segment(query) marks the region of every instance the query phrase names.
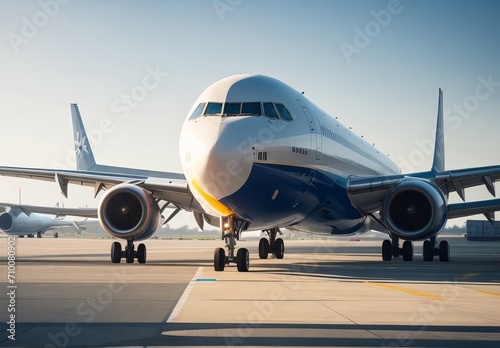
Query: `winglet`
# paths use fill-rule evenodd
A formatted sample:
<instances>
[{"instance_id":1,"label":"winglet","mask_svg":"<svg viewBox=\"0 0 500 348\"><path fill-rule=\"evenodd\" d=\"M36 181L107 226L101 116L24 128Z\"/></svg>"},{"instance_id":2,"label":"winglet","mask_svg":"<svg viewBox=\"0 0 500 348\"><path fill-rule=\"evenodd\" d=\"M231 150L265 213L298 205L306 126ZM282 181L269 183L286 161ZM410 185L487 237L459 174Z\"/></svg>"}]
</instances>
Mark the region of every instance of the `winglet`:
<instances>
[{"instance_id":1,"label":"winglet","mask_svg":"<svg viewBox=\"0 0 500 348\"><path fill-rule=\"evenodd\" d=\"M85 130L77 104L71 104L72 123L73 123L74 140L77 170L91 171L95 169L96 165L95 159Z\"/></svg>"},{"instance_id":2,"label":"winglet","mask_svg":"<svg viewBox=\"0 0 500 348\"><path fill-rule=\"evenodd\" d=\"M443 109L443 93L441 89L439 89L438 110L437 117L437 121L435 142L434 157L433 161L432 170L435 173L439 173L444 171L445 164L444 139L444 132Z\"/></svg>"}]
</instances>

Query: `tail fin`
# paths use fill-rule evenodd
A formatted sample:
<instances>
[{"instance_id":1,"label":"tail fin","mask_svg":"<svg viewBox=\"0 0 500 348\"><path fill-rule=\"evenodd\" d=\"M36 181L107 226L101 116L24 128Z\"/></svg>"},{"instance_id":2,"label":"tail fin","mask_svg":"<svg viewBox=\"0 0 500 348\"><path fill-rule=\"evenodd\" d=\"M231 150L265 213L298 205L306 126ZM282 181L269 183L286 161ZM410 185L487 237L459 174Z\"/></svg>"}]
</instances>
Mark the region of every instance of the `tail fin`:
<instances>
[{"instance_id":1,"label":"tail fin","mask_svg":"<svg viewBox=\"0 0 500 348\"><path fill-rule=\"evenodd\" d=\"M95 169L96 165L95 159L85 130L77 104L71 104L71 110L73 127L74 137L74 141L76 158L77 170L91 171Z\"/></svg>"},{"instance_id":2,"label":"tail fin","mask_svg":"<svg viewBox=\"0 0 500 348\"><path fill-rule=\"evenodd\" d=\"M435 173L443 172L445 168L445 157L444 134L443 107L443 93L441 89L439 89L438 107L437 120L436 133L435 142L434 157L433 161L432 170Z\"/></svg>"}]
</instances>

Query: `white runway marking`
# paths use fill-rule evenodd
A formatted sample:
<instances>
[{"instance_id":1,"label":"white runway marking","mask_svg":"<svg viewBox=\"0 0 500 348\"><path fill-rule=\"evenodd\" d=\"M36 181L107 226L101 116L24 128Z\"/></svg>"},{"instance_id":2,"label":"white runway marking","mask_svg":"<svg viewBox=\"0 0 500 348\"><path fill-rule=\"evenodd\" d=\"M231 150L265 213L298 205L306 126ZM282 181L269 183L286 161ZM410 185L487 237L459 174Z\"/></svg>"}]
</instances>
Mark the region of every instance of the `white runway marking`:
<instances>
[{"instance_id":1,"label":"white runway marking","mask_svg":"<svg viewBox=\"0 0 500 348\"><path fill-rule=\"evenodd\" d=\"M182 309L182 308L186 302L193 287L196 282L196 280L201 274L203 270L203 267L199 267L197 271L192 279L186 288L169 317L166 322L174 322L177 317Z\"/></svg>"}]
</instances>

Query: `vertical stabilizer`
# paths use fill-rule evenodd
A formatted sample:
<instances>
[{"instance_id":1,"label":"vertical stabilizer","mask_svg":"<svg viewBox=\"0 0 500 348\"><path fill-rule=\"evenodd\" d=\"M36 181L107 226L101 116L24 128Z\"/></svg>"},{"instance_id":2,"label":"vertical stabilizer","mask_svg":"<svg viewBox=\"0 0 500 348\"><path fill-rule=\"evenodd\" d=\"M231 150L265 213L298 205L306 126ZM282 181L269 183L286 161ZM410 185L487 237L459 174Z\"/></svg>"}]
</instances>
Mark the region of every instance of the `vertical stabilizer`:
<instances>
[{"instance_id":1,"label":"vertical stabilizer","mask_svg":"<svg viewBox=\"0 0 500 348\"><path fill-rule=\"evenodd\" d=\"M432 170L435 173L443 172L445 167L444 129L443 112L443 93L441 89L439 89L438 110L437 117L437 121L435 142L434 157L433 161Z\"/></svg>"},{"instance_id":2,"label":"vertical stabilizer","mask_svg":"<svg viewBox=\"0 0 500 348\"><path fill-rule=\"evenodd\" d=\"M83 124L79 110L77 104L71 104L72 123L73 123L74 140L76 160L77 170L91 171L95 169L96 165L95 159Z\"/></svg>"}]
</instances>

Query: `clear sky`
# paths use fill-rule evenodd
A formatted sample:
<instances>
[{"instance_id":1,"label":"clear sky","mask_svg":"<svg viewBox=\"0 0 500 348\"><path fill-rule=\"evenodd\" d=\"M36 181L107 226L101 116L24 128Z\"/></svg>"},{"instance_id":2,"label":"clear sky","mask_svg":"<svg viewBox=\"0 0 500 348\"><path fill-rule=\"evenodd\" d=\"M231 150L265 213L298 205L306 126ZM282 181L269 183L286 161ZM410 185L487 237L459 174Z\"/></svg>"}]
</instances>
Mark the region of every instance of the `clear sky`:
<instances>
[{"instance_id":1,"label":"clear sky","mask_svg":"<svg viewBox=\"0 0 500 348\"><path fill-rule=\"evenodd\" d=\"M428 0L375 1L287 0L112 1L50 0L31 1L3 0L0 5L0 161L2 165L40 167L73 167L73 141L69 103L78 103L87 129L92 131L94 153L99 163L180 172L178 142L182 122L197 96L212 83L224 77L239 73L258 73L273 76L301 91L315 103L386 153L407 172L428 170L433 160L429 146L434 137L438 88L443 88L446 114L446 164L448 169L500 164L499 140L500 122L500 1ZM0 182L0 201L18 202L18 188L23 187L23 203L50 205L60 201L67 206L96 206L91 189L70 187L69 200L63 198L55 184L2 178ZM469 200L489 198L483 188L468 192ZM172 225L194 224L194 220L185 215L173 221Z\"/></svg>"}]
</instances>

